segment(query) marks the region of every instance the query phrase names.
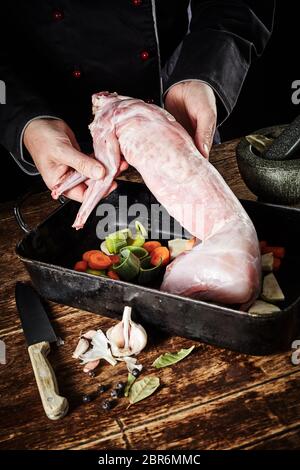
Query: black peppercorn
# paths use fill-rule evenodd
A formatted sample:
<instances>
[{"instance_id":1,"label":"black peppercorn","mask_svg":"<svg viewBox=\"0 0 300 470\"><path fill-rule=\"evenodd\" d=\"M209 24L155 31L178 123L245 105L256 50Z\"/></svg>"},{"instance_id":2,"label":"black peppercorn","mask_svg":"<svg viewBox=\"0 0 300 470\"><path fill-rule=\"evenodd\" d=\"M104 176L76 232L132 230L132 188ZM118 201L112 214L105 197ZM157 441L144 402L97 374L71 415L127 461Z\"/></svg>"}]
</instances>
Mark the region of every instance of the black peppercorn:
<instances>
[{"instance_id":1,"label":"black peppercorn","mask_svg":"<svg viewBox=\"0 0 300 470\"><path fill-rule=\"evenodd\" d=\"M120 397L120 391L115 389L111 391L111 396L112 398L116 398Z\"/></svg>"},{"instance_id":2,"label":"black peppercorn","mask_svg":"<svg viewBox=\"0 0 300 470\"><path fill-rule=\"evenodd\" d=\"M140 373L139 369L136 368L132 370L132 374L134 377L138 377Z\"/></svg>"},{"instance_id":3,"label":"black peppercorn","mask_svg":"<svg viewBox=\"0 0 300 470\"><path fill-rule=\"evenodd\" d=\"M100 385L97 390L98 393L101 394L105 392L106 391L106 387L104 385Z\"/></svg>"},{"instance_id":4,"label":"black peppercorn","mask_svg":"<svg viewBox=\"0 0 300 470\"><path fill-rule=\"evenodd\" d=\"M86 394L82 396L82 401L83 403L87 403L91 402L92 398L91 395L87 394Z\"/></svg>"},{"instance_id":5,"label":"black peppercorn","mask_svg":"<svg viewBox=\"0 0 300 470\"><path fill-rule=\"evenodd\" d=\"M122 382L120 382L116 385L116 389L118 390L122 390L120 391L124 390L125 386L126 385Z\"/></svg>"},{"instance_id":6,"label":"black peppercorn","mask_svg":"<svg viewBox=\"0 0 300 470\"><path fill-rule=\"evenodd\" d=\"M112 405L111 401L107 400L105 400L104 402L103 400L102 407L105 410L110 410L112 406Z\"/></svg>"}]
</instances>

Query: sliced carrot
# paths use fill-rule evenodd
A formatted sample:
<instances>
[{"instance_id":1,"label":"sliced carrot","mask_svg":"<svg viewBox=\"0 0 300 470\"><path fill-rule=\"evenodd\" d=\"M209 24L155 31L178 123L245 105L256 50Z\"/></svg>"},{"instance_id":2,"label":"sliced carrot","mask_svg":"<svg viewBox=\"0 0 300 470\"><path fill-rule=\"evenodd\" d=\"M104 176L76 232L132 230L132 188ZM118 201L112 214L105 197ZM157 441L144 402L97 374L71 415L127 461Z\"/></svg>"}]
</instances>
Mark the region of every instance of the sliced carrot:
<instances>
[{"instance_id":1,"label":"sliced carrot","mask_svg":"<svg viewBox=\"0 0 300 470\"><path fill-rule=\"evenodd\" d=\"M91 269L94 269L99 270L108 268L112 263L110 257L100 251L97 252L90 255L88 260L88 264Z\"/></svg>"},{"instance_id":2,"label":"sliced carrot","mask_svg":"<svg viewBox=\"0 0 300 470\"><path fill-rule=\"evenodd\" d=\"M161 243L157 241L148 241L144 243L142 247L148 251L148 253L150 253L155 249L159 247L161 247Z\"/></svg>"},{"instance_id":3,"label":"sliced carrot","mask_svg":"<svg viewBox=\"0 0 300 470\"><path fill-rule=\"evenodd\" d=\"M88 251L87 251L83 254L82 259L87 262L89 261L89 258L91 254L97 253L101 253L100 250L90 250Z\"/></svg>"},{"instance_id":4,"label":"sliced carrot","mask_svg":"<svg viewBox=\"0 0 300 470\"><path fill-rule=\"evenodd\" d=\"M262 241L259 241L260 250L262 250L267 246L267 242L264 240L260 240Z\"/></svg>"},{"instance_id":5,"label":"sliced carrot","mask_svg":"<svg viewBox=\"0 0 300 470\"><path fill-rule=\"evenodd\" d=\"M120 280L120 278L117 273L111 270L110 269L107 273L108 277L110 277L112 279L116 280Z\"/></svg>"},{"instance_id":6,"label":"sliced carrot","mask_svg":"<svg viewBox=\"0 0 300 470\"><path fill-rule=\"evenodd\" d=\"M273 269L274 271L278 271L281 265L281 259L279 258L274 257L273 264Z\"/></svg>"},{"instance_id":7,"label":"sliced carrot","mask_svg":"<svg viewBox=\"0 0 300 470\"><path fill-rule=\"evenodd\" d=\"M274 256L274 257L283 259L285 255L285 248L280 246L270 246L266 245L261 251L262 254L264 254L272 252Z\"/></svg>"},{"instance_id":8,"label":"sliced carrot","mask_svg":"<svg viewBox=\"0 0 300 470\"><path fill-rule=\"evenodd\" d=\"M119 264L120 262L120 256L118 255L113 255L109 256L110 259L112 264Z\"/></svg>"},{"instance_id":9,"label":"sliced carrot","mask_svg":"<svg viewBox=\"0 0 300 470\"><path fill-rule=\"evenodd\" d=\"M77 262L76 262L74 266L74 270L81 272L85 272L88 266L87 261L82 260Z\"/></svg>"},{"instance_id":10,"label":"sliced carrot","mask_svg":"<svg viewBox=\"0 0 300 470\"><path fill-rule=\"evenodd\" d=\"M164 266L168 264L170 260L170 253L168 249L168 248L160 246L160 247L155 248L152 252L150 256L151 256L151 264L155 266L157 266L160 262L161 259L162 261L162 265Z\"/></svg>"}]
</instances>

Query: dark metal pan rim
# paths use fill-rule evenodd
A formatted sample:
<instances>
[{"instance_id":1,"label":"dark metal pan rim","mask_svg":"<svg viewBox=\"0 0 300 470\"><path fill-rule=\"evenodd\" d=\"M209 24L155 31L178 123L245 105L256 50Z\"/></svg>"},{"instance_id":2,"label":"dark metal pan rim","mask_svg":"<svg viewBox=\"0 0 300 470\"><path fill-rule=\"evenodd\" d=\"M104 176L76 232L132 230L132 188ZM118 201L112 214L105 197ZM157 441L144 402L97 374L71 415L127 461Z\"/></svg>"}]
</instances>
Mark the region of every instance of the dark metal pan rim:
<instances>
[{"instance_id":1,"label":"dark metal pan rim","mask_svg":"<svg viewBox=\"0 0 300 470\"><path fill-rule=\"evenodd\" d=\"M149 287L137 285L136 287L140 290L146 292L155 293L159 292L161 295L183 302L196 304L200 307L211 308L218 308L220 312L229 316L240 316L248 320L261 321L268 319L278 319L279 317L287 315L289 310L293 308L293 306L297 304L298 299L286 308L279 312L275 312L271 314L255 314L234 309L220 305L182 296L161 291ZM32 264L37 265L60 272L74 272L72 268L67 268L52 264L24 257L18 253L18 249L21 242L19 242L16 247L16 254L20 260L28 264ZM98 277L99 284L106 283L115 283L131 287L135 285L124 281ZM88 276L94 279L96 277L92 274L76 271L77 276Z\"/></svg>"}]
</instances>

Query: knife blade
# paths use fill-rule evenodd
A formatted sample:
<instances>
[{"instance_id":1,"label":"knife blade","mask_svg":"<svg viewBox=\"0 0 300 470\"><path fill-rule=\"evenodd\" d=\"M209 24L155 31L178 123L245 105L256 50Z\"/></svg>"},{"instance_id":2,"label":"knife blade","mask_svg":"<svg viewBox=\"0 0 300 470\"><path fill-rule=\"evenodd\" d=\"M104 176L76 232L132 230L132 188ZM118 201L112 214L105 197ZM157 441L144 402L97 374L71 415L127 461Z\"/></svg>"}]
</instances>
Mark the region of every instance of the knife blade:
<instances>
[{"instance_id":1,"label":"knife blade","mask_svg":"<svg viewBox=\"0 0 300 470\"><path fill-rule=\"evenodd\" d=\"M47 358L50 351L50 343L58 341L55 333L37 292L30 286L21 282L17 282L15 291L16 303L25 337L27 342L29 355L32 365L40 396L45 412L49 419L56 420L64 416L68 410L68 403L67 399L59 395L58 386L54 372Z\"/></svg>"}]
</instances>

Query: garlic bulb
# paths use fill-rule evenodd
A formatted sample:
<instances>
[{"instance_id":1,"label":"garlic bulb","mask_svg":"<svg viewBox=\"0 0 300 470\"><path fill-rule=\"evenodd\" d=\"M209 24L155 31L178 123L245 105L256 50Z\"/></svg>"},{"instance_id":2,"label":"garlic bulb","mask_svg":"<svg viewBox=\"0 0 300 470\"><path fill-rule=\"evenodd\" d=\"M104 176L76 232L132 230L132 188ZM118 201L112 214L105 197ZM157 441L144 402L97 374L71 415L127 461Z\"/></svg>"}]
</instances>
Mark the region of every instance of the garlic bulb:
<instances>
[{"instance_id":1,"label":"garlic bulb","mask_svg":"<svg viewBox=\"0 0 300 470\"><path fill-rule=\"evenodd\" d=\"M145 330L141 325L136 323L131 320L131 307L126 306L124 309L122 321L117 324L109 329L106 334L111 346L112 354L116 357L120 357L129 356L137 354L142 351L146 345L147 341L147 334Z\"/></svg>"}]
</instances>

